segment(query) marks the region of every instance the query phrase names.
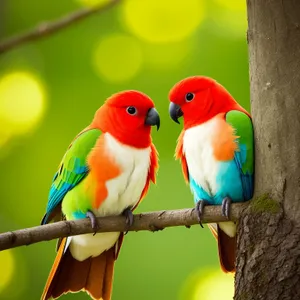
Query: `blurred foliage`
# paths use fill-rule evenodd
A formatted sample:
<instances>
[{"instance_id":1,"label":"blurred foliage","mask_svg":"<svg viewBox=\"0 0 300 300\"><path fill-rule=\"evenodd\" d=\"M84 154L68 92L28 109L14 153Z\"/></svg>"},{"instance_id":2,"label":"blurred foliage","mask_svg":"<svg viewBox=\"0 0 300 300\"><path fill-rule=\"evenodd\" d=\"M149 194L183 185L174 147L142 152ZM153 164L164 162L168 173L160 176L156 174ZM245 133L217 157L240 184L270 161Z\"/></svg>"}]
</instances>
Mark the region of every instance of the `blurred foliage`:
<instances>
[{"instance_id":1,"label":"blurred foliage","mask_svg":"<svg viewBox=\"0 0 300 300\"><path fill-rule=\"evenodd\" d=\"M161 130L152 134L160 155L160 169L157 186L152 186L149 194L139 208L138 212L155 210L193 207L191 194L182 177L179 163L174 161L173 156L176 140L181 128L172 122L168 115L168 92L175 82L185 77L200 74L213 77L223 84L244 107L249 110L249 99L245 1L237 0L175 0L124 0L121 4L102 14L95 15L86 20L47 38L23 46L0 56L0 157L1 179L0 232L38 225L45 209L49 187L54 173L68 145L75 135L90 122L95 111L110 94L125 89L135 89L143 91L153 98L160 113L162 122ZM233 291L233 276L220 273L216 243L209 230L195 226L190 229L182 228L171 228L158 233L142 232L128 234L115 268L113 299L150 300L178 299L182 300L231 299ZM39 299L55 255L55 241L52 241L0 252L0 299ZM50 0L0 0L0 37L4 38L32 27L41 21L55 18L84 5L91 6L108 0L76 0L60 1L58 6ZM89 299L84 293L62 297L62 299Z\"/></svg>"}]
</instances>

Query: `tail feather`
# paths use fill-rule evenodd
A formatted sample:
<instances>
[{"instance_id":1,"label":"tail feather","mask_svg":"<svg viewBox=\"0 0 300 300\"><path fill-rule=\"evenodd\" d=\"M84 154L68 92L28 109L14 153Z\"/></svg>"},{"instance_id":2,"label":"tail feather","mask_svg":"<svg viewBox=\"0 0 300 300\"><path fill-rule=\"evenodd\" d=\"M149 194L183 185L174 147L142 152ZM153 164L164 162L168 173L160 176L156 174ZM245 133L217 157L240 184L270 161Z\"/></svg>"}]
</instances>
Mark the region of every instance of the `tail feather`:
<instances>
[{"instance_id":1,"label":"tail feather","mask_svg":"<svg viewBox=\"0 0 300 300\"><path fill-rule=\"evenodd\" d=\"M220 265L222 270L226 273L231 272L235 272L236 270L235 266L236 246L236 236L232 237L228 236L220 227L219 225L215 224L208 224L208 226L211 231L213 235L216 239L218 243L218 249Z\"/></svg>"},{"instance_id":2,"label":"tail feather","mask_svg":"<svg viewBox=\"0 0 300 300\"><path fill-rule=\"evenodd\" d=\"M215 238L217 241L218 239L218 225L215 223L210 223L212 224L207 224L208 227Z\"/></svg>"},{"instance_id":3,"label":"tail feather","mask_svg":"<svg viewBox=\"0 0 300 300\"><path fill-rule=\"evenodd\" d=\"M54 278L56 273L57 273L61 260L63 256L64 250L67 240L65 237L61 242L55 260L53 264L46 283L41 299L44 300L49 299L50 296L52 291L52 284L51 286L52 281Z\"/></svg>"},{"instance_id":4,"label":"tail feather","mask_svg":"<svg viewBox=\"0 0 300 300\"><path fill-rule=\"evenodd\" d=\"M236 236L232 237L228 236L218 225L218 247L220 263L222 269L225 273L230 272L235 272L236 268L235 267L236 245Z\"/></svg>"},{"instance_id":5,"label":"tail feather","mask_svg":"<svg viewBox=\"0 0 300 300\"><path fill-rule=\"evenodd\" d=\"M105 268L106 275L104 278L103 294L102 296L103 300L110 300L112 292L112 280L114 272L114 259L113 252L111 252L110 256L107 256L107 260L106 269Z\"/></svg>"},{"instance_id":6,"label":"tail feather","mask_svg":"<svg viewBox=\"0 0 300 300\"><path fill-rule=\"evenodd\" d=\"M67 250L64 255L61 263L60 268L56 275L53 279L52 290L52 297L57 298L61 295L70 292L76 292L82 290L85 286L86 278L89 273L90 263L90 259L81 262L74 259L71 254L69 250Z\"/></svg>"},{"instance_id":7,"label":"tail feather","mask_svg":"<svg viewBox=\"0 0 300 300\"><path fill-rule=\"evenodd\" d=\"M63 294L70 292L86 291L90 295L92 299L97 300L101 299L106 300L111 300L113 273L115 258L115 246L96 257L87 259L83 261L78 261L73 258L69 250L65 250L66 243L66 239L63 239L59 248L55 261L51 270L41 298L41 300L46 300L52 298L56 299Z\"/></svg>"},{"instance_id":8,"label":"tail feather","mask_svg":"<svg viewBox=\"0 0 300 300\"><path fill-rule=\"evenodd\" d=\"M92 298L96 298L97 299L101 297L103 289L103 279L105 275L106 261L105 257L100 255L92 260L91 263L90 267L89 274L86 278L85 289L89 294ZM97 268L98 264L103 266L101 267L103 268L99 269ZM96 279L100 279L101 280L96 280ZM91 279L96 278L93 280Z\"/></svg>"}]
</instances>

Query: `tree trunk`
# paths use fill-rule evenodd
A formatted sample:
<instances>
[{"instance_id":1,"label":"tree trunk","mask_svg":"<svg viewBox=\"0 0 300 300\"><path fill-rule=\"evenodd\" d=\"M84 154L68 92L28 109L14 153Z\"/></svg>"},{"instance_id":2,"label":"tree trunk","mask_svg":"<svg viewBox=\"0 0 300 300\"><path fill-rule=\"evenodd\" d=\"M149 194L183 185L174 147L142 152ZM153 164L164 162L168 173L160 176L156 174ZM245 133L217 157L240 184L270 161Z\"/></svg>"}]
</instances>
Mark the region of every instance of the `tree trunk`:
<instances>
[{"instance_id":1,"label":"tree trunk","mask_svg":"<svg viewBox=\"0 0 300 300\"><path fill-rule=\"evenodd\" d=\"M256 148L255 181L255 194L250 206L243 214L238 227L237 270L235 280L235 300L261 299L266 300L296 300L300 300L300 0L248 0L248 35L250 66L250 77L252 112L254 125Z\"/></svg>"}]
</instances>

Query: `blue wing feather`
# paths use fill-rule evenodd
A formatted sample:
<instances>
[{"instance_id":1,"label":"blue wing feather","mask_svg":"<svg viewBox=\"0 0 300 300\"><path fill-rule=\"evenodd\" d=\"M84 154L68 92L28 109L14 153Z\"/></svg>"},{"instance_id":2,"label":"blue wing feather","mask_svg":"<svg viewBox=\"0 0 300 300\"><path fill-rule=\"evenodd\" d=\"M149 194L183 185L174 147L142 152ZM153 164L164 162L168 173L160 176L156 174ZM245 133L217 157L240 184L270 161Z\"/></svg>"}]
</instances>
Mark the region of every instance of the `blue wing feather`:
<instances>
[{"instance_id":1,"label":"blue wing feather","mask_svg":"<svg viewBox=\"0 0 300 300\"><path fill-rule=\"evenodd\" d=\"M235 152L234 160L237 166L240 173L241 183L242 181L243 194L243 198L245 201L250 200L253 196L253 175L248 172L243 173L243 164L245 163L247 156L246 157L247 153L246 145L241 144L243 145L239 145L240 150L239 152Z\"/></svg>"}]
</instances>

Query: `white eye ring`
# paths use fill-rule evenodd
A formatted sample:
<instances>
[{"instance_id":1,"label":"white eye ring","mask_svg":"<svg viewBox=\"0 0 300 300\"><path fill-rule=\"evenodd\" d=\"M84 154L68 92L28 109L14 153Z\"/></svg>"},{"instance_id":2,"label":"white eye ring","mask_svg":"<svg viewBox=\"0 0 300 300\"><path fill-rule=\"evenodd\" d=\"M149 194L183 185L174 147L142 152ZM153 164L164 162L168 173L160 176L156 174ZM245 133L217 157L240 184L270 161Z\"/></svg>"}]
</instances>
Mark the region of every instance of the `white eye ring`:
<instances>
[{"instance_id":1,"label":"white eye ring","mask_svg":"<svg viewBox=\"0 0 300 300\"><path fill-rule=\"evenodd\" d=\"M192 93L187 93L185 96L185 100L188 102L192 101L194 99L195 95Z\"/></svg>"},{"instance_id":2,"label":"white eye ring","mask_svg":"<svg viewBox=\"0 0 300 300\"><path fill-rule=\"evenodd\" d=\"M126 108L127 113L131 115L136 115L137 114L137 110L134 106L130 106Z\"/></svg>"}]
</instances>

